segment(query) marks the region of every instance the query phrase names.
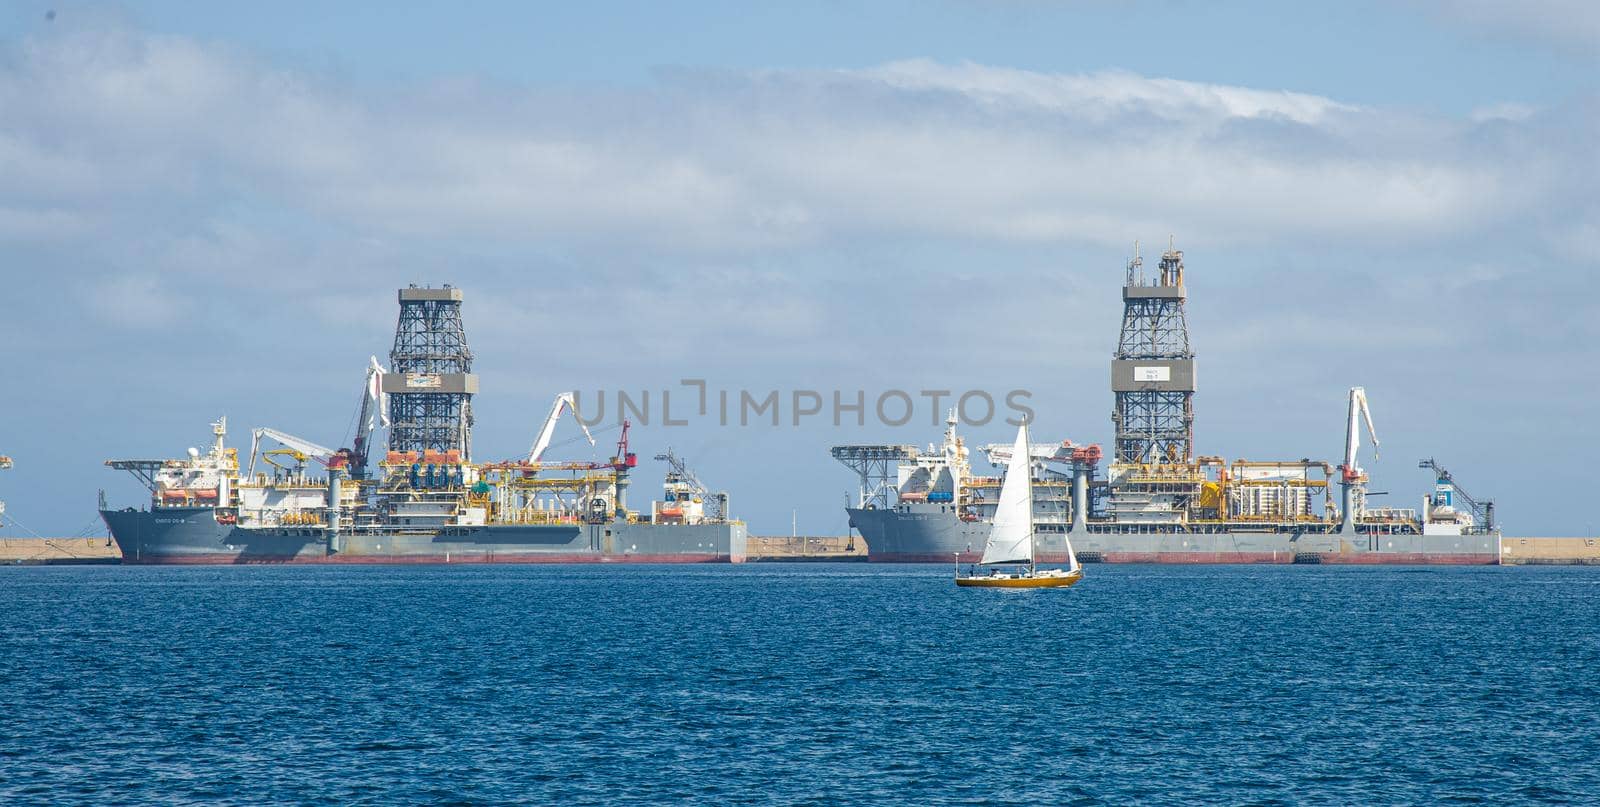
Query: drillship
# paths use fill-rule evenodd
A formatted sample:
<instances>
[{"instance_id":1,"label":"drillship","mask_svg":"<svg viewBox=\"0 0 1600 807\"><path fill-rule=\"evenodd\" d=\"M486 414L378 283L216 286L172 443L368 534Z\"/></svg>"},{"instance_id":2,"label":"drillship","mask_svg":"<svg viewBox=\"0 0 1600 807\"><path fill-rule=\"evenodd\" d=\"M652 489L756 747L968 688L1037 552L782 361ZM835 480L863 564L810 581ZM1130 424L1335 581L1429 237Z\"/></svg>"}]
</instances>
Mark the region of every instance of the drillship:
<instances>
[{"instance_id":1,"label":"drillship","mask_svg":"<svg viewBox=\"0 0 1600 807\"><path fill-rule=\"evenodd\" d=\"M1418 464L1432 472L1436 483L1417 508L1367 507L1368 476L1358 463L1363 424L1375 447L1377 440L1364 388L1350 389L1344 462L1337 466L1318 461L1245 461L1193 455L1195 365L1185 317L1186 292L1182 252L1168 248L1156 277L1146 280L1137 254L1127 267L1122 328L1112 367L1114 450L1102 477L1102 448L1065 441L1030 445L1037 544L1041 562L1065 563L1068 534L1082 562L1239 563L1396 563L1495 564L1500 558L1500 534L1494 525L1494 503L1473 498L1432 458ZM847 513L866 541L870 560L881 562L972 562L983 548L1000 480L974 475L952 411L941 446L883 445L835 445L832 455L860 476L860 499ZM984 446L991 465L1004 466L1009 446Z\"/></svg>"},{"instance_id":2,"label":"drillship","mask_svg":"<svg viewBox=\"0 0 1600 807\"><path fill-rule=\"evenodd\" d=\"M571 393L560 394L526 459L478 464L471 459L471 402L478 386L460 317L461 289L412 287L399 291L400 314L389 371L373 359L368 369L353 448L333 450L272 428L254 429L249 463L242 471L237 449L226 446L226 418L212 424L212 446L179 459L107 461L108 466L135 474L151 492L147 508L107 509L102 493L101 514L127 563L232 563L741 562L745 558L746 526L728 517L728 495L708 490L669 450L663 496L646 515L628 510L626 494L639 458L627 448L629 424L624 420L614 456L598 462L556 462L543 459L558 419L567 411L580 423ZM388 428L388 450L370 472L367 447L379 427Z\"/></svg>"}]
</instances>

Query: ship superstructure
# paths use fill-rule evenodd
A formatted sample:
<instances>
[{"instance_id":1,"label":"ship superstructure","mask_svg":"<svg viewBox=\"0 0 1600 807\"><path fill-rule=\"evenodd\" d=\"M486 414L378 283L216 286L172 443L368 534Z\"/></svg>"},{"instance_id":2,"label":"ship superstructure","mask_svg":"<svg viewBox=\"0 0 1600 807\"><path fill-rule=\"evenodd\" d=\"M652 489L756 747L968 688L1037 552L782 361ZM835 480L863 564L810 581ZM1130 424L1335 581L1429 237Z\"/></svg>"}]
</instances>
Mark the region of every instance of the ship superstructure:
<instances>
[{"instance_id":1,"label":"ship superstructure","mask_svg":"<svg viewBox=\"0 0 1600 807\"><path fill-rule=\"evenodd\" d=\"M657 508L644 516L627 508L626 491L639 458L629 448L630 425L624 420L614 453L604 461L547 460L542 456L571 393L561 394L527 459L479 463L471 457L471 399L479 390L460 317L460 289L400 289L401 312L388 371L372 360L365 377L353 448L336 450L267 426L253 430L250 457L242 472L237 450L226 445L227 419L213 423L210 450L190 449L185 459L107 461L108 466L135 474L151 492L146 509L101 510L127 561L181 563L294 562L570 562L605 561L674 562L738 561L744 559L745 526L727 516L727 494L710 494L719 506L675 518ZM668 468L664 497L679 503L684 469L680 461ZM366 455L375 431L388 425L388 449L371 469Z\"/></svg>"},{"instance_id":2,"label":"ship superstructure","mask_svg":"<svg viewBox=\"0 0 1600 807\"><path fill-rule=\"evenodd\" d=\"M1055 563L1051 532L1068 531L1083 561L1248 562L1412 562L1495 563L1499 556L1499 535L1493 524L1493 509L1461 494L1450 475L1428 460L1439 481L1420 509L1367 506L1368 475L1358 461L1363 430L1375 449L1378 441L1364 388L1351 388L1346 416L1346 453L1341 465L1308 459L1252 461L1195 455L1194 427L1195 363L1185 309L1188 297L1182 251L1168 248L1154 277L1146 278L1137 252L1126 268L1122 324L1111 366L1113 451L1100 479L1100 447L1044 444L1035 449L1035 485L1040 512L1036 528L1042 555ZM951 420L944 450L923 452L904 446L838 446L833 455L860 475L862 496L849 519L867 540L870 559L882 561L971 561L993 510L984 508L992 483L970 472ZM925 504L936 492L957 505L947 512ZM1003 467L1004 459L989 451L991 464ZM1051 495L1057 484L1070 495Z\"/></svg>"}]
</instances>

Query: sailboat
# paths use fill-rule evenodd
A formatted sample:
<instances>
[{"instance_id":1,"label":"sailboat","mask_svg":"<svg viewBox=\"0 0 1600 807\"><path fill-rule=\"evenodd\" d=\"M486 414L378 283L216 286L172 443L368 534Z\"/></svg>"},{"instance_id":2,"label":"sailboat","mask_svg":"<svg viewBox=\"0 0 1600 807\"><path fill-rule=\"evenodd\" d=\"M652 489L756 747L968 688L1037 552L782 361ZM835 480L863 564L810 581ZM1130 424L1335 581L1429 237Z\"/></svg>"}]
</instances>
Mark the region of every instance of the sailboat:
<instances>
[{"instance_id":1,"label":"sailboat","mask_svg":"<svg viewBox=\"0 0 1600 807\"><path fill-rule=\"evenodd\" d=\"M985 571L971 570L963 576L958 562L955 581L961 587L1041 588L1072 586L1083 578L1082 569L1067 537L1068 569L1037 569L1033 517L1034 510L1027 424L1020 426L1007 469L990 532L979 564Z\"/></svg>"}]
</instances>

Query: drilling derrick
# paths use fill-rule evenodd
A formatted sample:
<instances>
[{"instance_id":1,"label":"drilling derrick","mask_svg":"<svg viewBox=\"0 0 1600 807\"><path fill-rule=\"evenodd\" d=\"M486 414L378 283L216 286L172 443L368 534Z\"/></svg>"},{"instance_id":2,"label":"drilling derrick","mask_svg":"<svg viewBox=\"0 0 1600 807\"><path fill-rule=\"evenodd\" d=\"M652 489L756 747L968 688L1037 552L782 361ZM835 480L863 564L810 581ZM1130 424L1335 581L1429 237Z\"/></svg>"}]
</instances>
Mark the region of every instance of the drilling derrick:
<instances>
[{"instance_id":1,"label":"drilling derrick","mask_svg":"<svg viewBox=\"0 0 1600 807\"><path fill-rule=\"evenodd\" d=\"M472 416L470 399L478 390L478 377L471 372L472 359L461 318L462 291L456 288L419 288L414 285L398 291L400 310L391 358L391 371L382 375L382 388L390 400L389 450L395 452L457 451L462 459L470 461Z\"/></svg>"},{"instance_id":2,"label":"drilling derrick","mask_svg":"<svg viewBox=\"0 0 1600 807\"><path fill-rule=\"evenodd\" d=\"M1158 277L1147 283L1143 275L1142 262L1137 255L1128 263L1126 283L1123 289L1124 311L1118 347L1114 357L1111 377L1116 406L1112 415L1115 434L1114 461L1144 464L1185 464L1193 461L1193 397L1195 389L1194 358L1186 325L1183 253L1170 248L1161 258Z\"/></svg>"}]
</instances>

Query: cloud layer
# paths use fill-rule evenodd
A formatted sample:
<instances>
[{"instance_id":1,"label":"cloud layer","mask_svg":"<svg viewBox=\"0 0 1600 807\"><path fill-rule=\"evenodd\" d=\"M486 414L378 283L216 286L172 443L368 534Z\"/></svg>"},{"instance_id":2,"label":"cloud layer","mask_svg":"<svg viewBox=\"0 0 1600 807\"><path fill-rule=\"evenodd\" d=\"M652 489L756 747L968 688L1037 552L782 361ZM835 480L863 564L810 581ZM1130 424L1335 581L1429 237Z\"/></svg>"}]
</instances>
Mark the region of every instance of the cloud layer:
<instances>
[{"instance_id":1,"label":"cloud layer","mask_svg":"<svg viewBox=\"0 0 1600 807\"><path fill-rule=\"evenodd\" d=\"M1054 75L976 65L911 61L852 71L668 71L653 88L583 93L464 82L373 89L274 68L222 47L112 29L28 42L11 55L0 89L9 122L0 133L0 170L11 179L0 202L0 233L17 240L76 237L119 218L208 208L220 196L380 237L477 237L512 243L611 243L620 233L642 247L712 253L819 243L864 234L957 236L1002 241L1125 243L1128 233L1167 229L1195 233L1203 243L1234 244L1301 238L1420 243L1511 221L1571 184L1585 138L1532 143L1547 128L1576 123L1592 143L1593 113L1571 122L1524 108L1460 121L1360 107L1313 95L1151 78L1120 72Z\"/></svg>"}]
</instances>

